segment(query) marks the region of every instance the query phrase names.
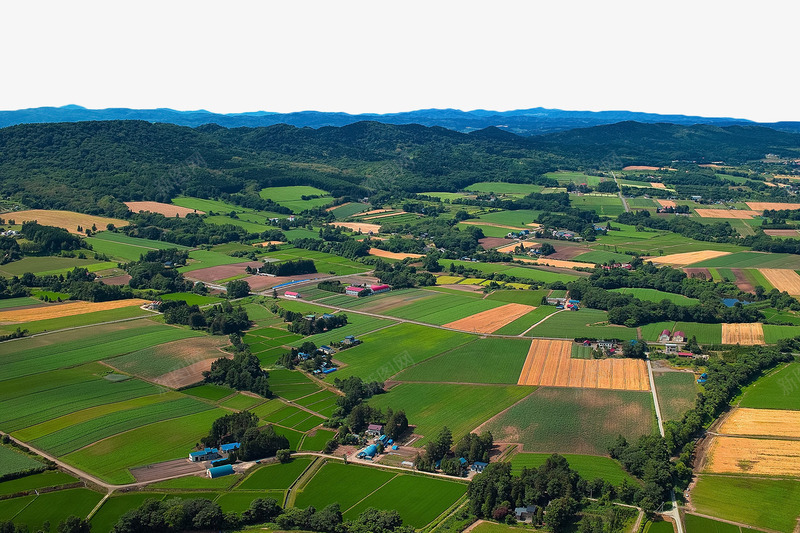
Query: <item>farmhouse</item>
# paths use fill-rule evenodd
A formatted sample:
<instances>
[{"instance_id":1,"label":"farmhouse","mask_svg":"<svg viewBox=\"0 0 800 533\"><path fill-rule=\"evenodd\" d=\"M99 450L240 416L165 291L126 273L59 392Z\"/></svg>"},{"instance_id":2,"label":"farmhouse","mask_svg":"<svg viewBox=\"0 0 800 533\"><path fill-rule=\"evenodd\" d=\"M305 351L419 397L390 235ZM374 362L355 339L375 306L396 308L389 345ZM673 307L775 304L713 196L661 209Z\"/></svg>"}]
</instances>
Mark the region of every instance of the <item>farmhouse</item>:
<instances>
[{"instance_id":1,"label":"farmhouse","mask_svg":"<svg viewBox=\"0 0 800 533\"><path fill-rule=\"evenodd\" d=\"M227 465L218 466L207 469L207 476L212 479L220 477L227 475L234 474L234 470L232 465L226 464Z\"/></svg>"},{"instance_id":2,"label":"farmhouse","mask_svg":"<svg viewBox=\"0 0 800 533\"><path fill-rule=\"evenodd\" d=\"M301 295L297 292L290 291L286 291L284 294L286 298L300 299L301 297Z\"/></svg>"},{"instance_id":3,"label":"farmhouse","mask_svg":"<svg viewBox=\"0 0 800 533\"><path fill-rule=\"evenodd\" d=\"M563 305L568 300L564 297L547 297L546 300L548 304L553 305Z\"/></svg>"},{"instance_id":4,"label":"farmhouse","mask_svg":"<svg viewBox=\"0 0 800 533\"><path fill-rule=\"evenodd\" d=\"M676 331L673 333L672 340L674 342L685 342L686 338L686 336L684 332L680 331Z\"/></svg>"},{"instance_id":5,"label":"farmhouse","mask_svg":"<svg viewBox=\"0 0 800 533\"><path fill-rule=\"evenodd\" d=\"M616 347L616 343L612 341L608 341L602 340L597 342L597 347L600 349L612 350Z\"/></svg>"},{"instance_id":6,"label":"farmhouse","mask_svg":"<svg viewBox=\"0 0 800 533\"><path fill-rule=\"evenodd\" d=\"M331 355L336 352L333 348L327 345L322 345L319 347L319 351L326 355Z\"/></svg>"},{"instance_id":7,"label":"farmhouse","mask_svg":"<svg viewBox=\"0 0 800 533\"><path fill-rule=\"evenodd\" d=\"M481 473L488 465L488 463L476 461L471 465L470 470L471 470L477 473Z\"/></svg>"},{"instance_id":8,"label":"farmhouse","mask_svg":"<svg viewBox=\"0 0 800 533\"><path fill-rule=\"evenodd\" d=\"M220 457L218 448L206 448L203 450L189 453L189 460L193 462L198 462L216 459Z\"/></svg>"},{"instance_id":9,"label":"farmhouse","mask_svg":"<svg viewBox=\"0 0 800 533\"><path fill-rule=\"evenodd\" d=\"M667 328L661 332L661 333L658 339L659 342L668 342L670 339L670 332Z\"/></svg>"},{"instance_id":10,"label":"farmhouse","mask_svg":"<svg viewBox=\"0 0 800 533\"><path fill-rule=\"evenodd\" d=\"M514 513L517 520L523 522L528 521L534 518L537 509L536 505L529 505L525 507L519 507L515 508Z\"/></svg>"},{"instance_id":11,"label":"farmhouse","mask_svg":"<svg viewBox=\"0 0 800 533\"><path fill-rule=\"evenodd\" d=\"M364 288L355 286L347 286L345 290L345 294L349 295L353 295L357 296L360 292L364 290Z\"/></svg>"},{"instance_id":12,"label":"farmhouse","mask_svg":"<svg viewBox=\"0 0 800 533\"><path fill-rule=\"evenodd\" d=\"M353 346L361 343L360 339L356 339L353 335L350 335L345 337L345 338L342 342L343 345L348 346Z\"/></svg>"},{"instance_id":13,"label":"farmhouse","mask_svg":"<svg viewBox=\"0 0 800 533\"><path fill-rule=\"evenodd\" d=\"M377 437L383 434L383 425L379 424L369 424L367 429L365 432L366 435L374 437Z\"/></svg>"}]
</instances>

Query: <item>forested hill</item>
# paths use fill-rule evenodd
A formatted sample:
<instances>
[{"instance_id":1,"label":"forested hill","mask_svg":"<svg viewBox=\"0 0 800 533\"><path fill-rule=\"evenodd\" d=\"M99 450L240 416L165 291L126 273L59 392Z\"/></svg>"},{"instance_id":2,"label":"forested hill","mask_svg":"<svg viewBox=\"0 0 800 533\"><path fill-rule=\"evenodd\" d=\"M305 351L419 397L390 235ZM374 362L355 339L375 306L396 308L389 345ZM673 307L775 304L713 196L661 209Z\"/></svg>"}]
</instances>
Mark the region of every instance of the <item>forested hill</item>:
<instances>
[{"instance_id":1,"label":"forested hill","mask_svg":"<svg viewBox=\"0 0 800 533\"><path fill-rule=\"evenodd\" d=\"M342 127L300 128L285 125L228 129L213 124L195 128L138 121L100 121L21 125L0 129L0 195L14 197L29 207L72 209L118 216L126 211L120 201L135 200L167 201L179 194L208 197L280 185L314 185L332 192L333 196L355 196L378 191L453 191L477 181L536 182L546 172L562 168L603 168L608 164L665 164L675 159L740 161L762 157L767 153L798 157L800 135L749 126L682 126L628 122L536 137L519 137L494 128L466 134L438 127L361 122Z\"/></svg>"}]
</instances>

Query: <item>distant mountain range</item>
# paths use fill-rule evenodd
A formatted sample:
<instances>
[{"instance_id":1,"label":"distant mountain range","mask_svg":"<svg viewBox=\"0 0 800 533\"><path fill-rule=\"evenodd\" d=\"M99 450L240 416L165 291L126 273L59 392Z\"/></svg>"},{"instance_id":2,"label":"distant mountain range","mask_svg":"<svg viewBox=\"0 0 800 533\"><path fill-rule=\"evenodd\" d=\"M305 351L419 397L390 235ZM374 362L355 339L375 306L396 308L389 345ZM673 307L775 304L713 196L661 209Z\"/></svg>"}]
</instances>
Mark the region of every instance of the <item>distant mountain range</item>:
<instances>
[{"instance_id":1,"label":"distant mountain range","mask_svg":"<svg viewBox=\"0 0 800 533\"><path fill-rule=\"evenodd\" d=\"M279 124L316 128L328 126L344 126L362 121L374 121L389 124L418 124L426 126L436 126L467 133L493 127L518 135L530 136L628 121L644 123L668 123L682 125L704 124L718 126L743 125L758 125L789 132L800 132L800 122L759 123L742 119L677 115L666 115L625 111L570 111L540 108L499 112L486 110L463 111L452 109L430 109L388 114L352 114L332 112L306 111L291 113L274 113L262 111L245 113L219 114L206 111L178 111L166 108L152 109L134 109L124 108L90 109L75 105L59 107L43 107L10 111L0 111L0 127L29 123L47 123L110 120L140 120L156 123L166 123L194 127L207 124L217 124L226 128L247 127L261 127Z\"/></svg>"}]
</instances>

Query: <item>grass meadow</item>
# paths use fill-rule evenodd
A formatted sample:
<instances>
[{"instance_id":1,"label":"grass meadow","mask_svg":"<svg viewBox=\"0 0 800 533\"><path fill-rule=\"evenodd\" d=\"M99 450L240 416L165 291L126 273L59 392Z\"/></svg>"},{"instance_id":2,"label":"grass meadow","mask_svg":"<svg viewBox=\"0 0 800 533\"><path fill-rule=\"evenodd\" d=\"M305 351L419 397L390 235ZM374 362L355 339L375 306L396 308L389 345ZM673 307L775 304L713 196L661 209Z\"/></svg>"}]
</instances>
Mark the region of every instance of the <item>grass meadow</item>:
<instances>
[{"instance_id":1,"label":"grass meadow","mask_svg":"<svg viewBox=\"0 0 800 533\"><path fill-rule=\"evenodd\" d=\"M684 413L694 406L698 388L695 381L695 374L687 372L655 372L653 375L662 415L666 421L681 419Z\"/></svg>"},{"instance_id":2,"label":"grass meadow","mask_svg":"<svg viewBox=\"0 0 800 533\"><path fill-rule=\"evenodd\" d=\"M328 192L311 186L285 186L283 187L270 187L262 189L259 194L262 198L271 200L298 213L304 210L326 205L331 203L333 199ZM301 196L321 196L321 198L316 198L308 200L302 200Z\"/></svg>"},{"instance_id":3,"label":"grass meadow","mask_svg":"<svg viewBox=\"0 0 800 533\"><path fill-rule=\"evenodd\" d=\"M740 407L771 409L777 409L800 410L800 394L796 389L796 384L800 378L800 363L793 362L759 379L754 383L746 388L739 403ZM791 384L795 384L793 389Z\"/></svg>"},{"instance_id":4,"label":"grass meadow","mask_svg":"<svg viewBox=\"0 0 800 533\"><path fill-rule=\"evenodd\" d=\"M690 265L692 267L712 267L735 268L766 268L789 269L800 269L800 257L793 254L763 253L742 251L740 252L714 258L703 261Z\"/></svg>"},{"instance_id":5,"label":"grass meadow","mask_svg":"<svg viewBox=\"0 0 800 533\"><path fill-rule=\"evenodd\" d=\"M665 299L677 305L686 306L692 306L700 303L698 299L692 298L677 294L661 291L655 289L635 288L621 288L619 289L611 289L611 291L626 294L630 294L634 297L644 301L659 302Z\"/></svg>"},{"instance_id":6,"label":"grass meadow","mask_svg":"<svg viewBox=\"0 0 800 533\"><path fill-rule=\"evenodd\" d=\"M267 490L288 489L291 485L305 470L311 463L314 458L310 457L295 457L291 462L283 464L275 464L263 466L258 468L246 477L236 488L238 490Z\"/></svg>"},{"instance_id":7,"label":"grass meadow","mask_svg":"<svg viewBox=\"0 0 800 533\"><path fill-rule=\"evenodd\" d=\"M625 471L618 462L608 457L587 455L563 454L569 464L571 469L575 470L585 479L589 481L600 478L616 486L626 479L633 484L637 483L633 477ZM527 453L518 453L511 458L512 473L517 474L525 467L535 469L542 465L551 454Z\"/></svg>"},{"instance_id":8,"label":"grass meadow","mask_svg":"<svg viewBox=\"0 0 800 533\"><path fill-rule=\"evenodd\" d=\"M688 513L683 516L687 533L740 533L740 527L735 525ZM670 531L674 527L670 524ZM652 526L649 531L653 531Z\"/></svg>"},{"instance_id":9,"label":"grass meadow","mask_svg":"<svg viewBox=\"0 0 800 533\"><path fill-rule=\"evenodd\" d=\"M33 321L22 324L12 323L0 326L0 332L11 332L20 326L27 330L30 335L43 332L53 332L65 329L98 324L113 321L138 317L146 317L153 316L152 312L144 310L137 306L128 306L119 308L69 316Z\"/></svg>"}]
</instances>

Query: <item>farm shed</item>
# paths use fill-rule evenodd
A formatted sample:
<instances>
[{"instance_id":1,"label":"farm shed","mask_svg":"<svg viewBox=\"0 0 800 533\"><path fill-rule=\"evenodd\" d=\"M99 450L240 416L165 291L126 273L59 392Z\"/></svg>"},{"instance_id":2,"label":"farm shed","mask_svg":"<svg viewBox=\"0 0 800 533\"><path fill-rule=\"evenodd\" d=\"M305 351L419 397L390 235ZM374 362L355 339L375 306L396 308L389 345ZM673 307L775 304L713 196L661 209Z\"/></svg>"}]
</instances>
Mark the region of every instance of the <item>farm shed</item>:
<instances>
[{"instance_id":1,"label":"farm shed","mask_svg":"<svg viewBox=\"0 0 800 533\"><path fill-rule=\"evenodd\" d=\"M391 290L390 286L385 284L381 284L379 285L371 285L370 288L374 294L385 292Z\"/></svg>"},{"instance_id":2,"label":"farm shed","mask_svg":"<svg viewBox=\"0 0 800 533\"><path fill-rule=\"evenodd\" d=\"M345 290L345 294L350 295L354 295L356 296L364 289L361 287L352 286L348 286Z\"/></svg>"},{"instance_id":3,"label":"farm shed","mask_svg":"<svg viewBox=\"0 0 800 533\"><path fill-rule=\"evenodd\" d=\"M189 453L189 459L193 462L198 462L215 459L219 458L219 450L216 448L206 448L202 450Z\"/></svg>"},{"instance_id":4,"label":"farm shed","mask_svg":"<svg viewBox=\"0 0 800 533\"><path fill-rule=\"evenodd\" d=\"M377 446L373 444L367 447L361 452L356 456L359 458L367 459L371 460L377 453Z\"/></svg>"},{"instance_id":5,"label":"farm shed","mask_svg":"<svg viewBox=\"0 0 800 533\"><path fill-rule=\"evenodd\" d=\"M207 476L212 479L228 475L234 474L234 470L232 465L228 464L224 465L210 468L207 471Z\"/></svg>"},{"instance_id":6,"label":"farm shed","mask_svg":"<svg viewBox=\"0 0 800 533\"><path fill-rule=\"evenodd\" d=\"M678 348L677 344L671 343L667 343L669 344L665 344L665 352L668 353L678 353Z\"/></svg>"},{"instance_id":7,"label":"farm shed","mask_svg":"<svg viewBox=\"0 0 800 533\"><path fill-rule=\"evenodd\" d=\"M488 463L476 461L471 465L470 469L475 472L480 473L488 466Z\"/></svg>"},{"instance_id":8,"label":"farm shed","mask_svg":"<svg viewBox=\"0 0 800 533\"><path fill-rule=\"evenodd\" d=\"M335 352L333 348L327 345L321 345L318 349L326 355L331 355Z\"/></svg>"},{"instance_id":9,"label":"farm shed","mask_svg":"<svg viewBox=\"0 0 800 533\"><path fill-rule=\"evenodd\" d=\"M284 294L286 298L300 299L301 295L297 292L291 291L286 291Z\"/></svg>"},{"instance_id":10,"label":"farm shed","mask_svg":"<svg viewBox=\"0 0 800 533\"><path fill-rule=\"evenodd\" d=\"M224 444L220 446L220 450L225 453L229 453L234 450L236 450L240 448L241 444L237 442L233 443Z\"/></svg>"}]
</instances>

